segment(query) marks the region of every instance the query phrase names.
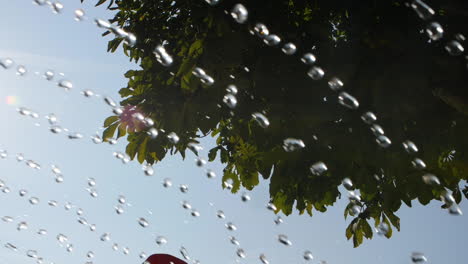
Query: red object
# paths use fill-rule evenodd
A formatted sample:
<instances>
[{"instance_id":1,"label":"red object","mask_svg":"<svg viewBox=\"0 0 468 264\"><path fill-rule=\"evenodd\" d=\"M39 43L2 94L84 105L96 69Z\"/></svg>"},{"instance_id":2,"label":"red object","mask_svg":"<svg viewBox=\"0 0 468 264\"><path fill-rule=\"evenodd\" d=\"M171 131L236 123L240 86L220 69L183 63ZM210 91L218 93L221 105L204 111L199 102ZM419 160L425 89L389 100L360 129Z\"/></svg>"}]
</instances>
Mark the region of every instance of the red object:
<instances>
[{"instance_id":1,"label":"red object","mask_svg":"<svg viewBox=\"0 0 468 264\"><path fill-rule=\"evenodd\" d=\"M150 256L149 256L146 262L148 262L151 264L187 264L186 262L178 258L171 255L165 254L154 254Z\"/></svg>"}]
</instances>

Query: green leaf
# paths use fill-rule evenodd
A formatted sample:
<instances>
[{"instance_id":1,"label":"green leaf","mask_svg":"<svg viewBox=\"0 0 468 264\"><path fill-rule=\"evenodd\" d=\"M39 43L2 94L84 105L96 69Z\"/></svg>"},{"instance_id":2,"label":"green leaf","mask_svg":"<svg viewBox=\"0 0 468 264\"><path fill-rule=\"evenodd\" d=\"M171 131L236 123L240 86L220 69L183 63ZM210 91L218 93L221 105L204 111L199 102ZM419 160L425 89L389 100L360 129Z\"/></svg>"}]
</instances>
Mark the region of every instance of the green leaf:
<instances>
[{"instance_id":1,"label":"green leaf","mask_svg":"<svg viewBox=\"0 0 468 264\"><path fill-rule=\"evenodd\" d=\"M362 219L360 222L360 224L362 228L364 235L366 238L371 239L373 236L372 228L371 227L366 219Z\"/></svg>"},{"instance_id":2,"label":"green leaf","mask_svg":"<svg viewBox=\"0 0 468 264\"><path fill-rule=\"evenodd\" d=\"M96 7L106 2L108 0L99 0L97 4L95 5Z\"/></svg>"},{"instance_id":3,"label":"green leaf","mask_svg":"<svg viewBox=\"0 0 468 264\"><path fill-rule=\"evenodd\" d=\"M118 125L120 125L117 123L111 124L108 128L103 131L103 135L102 137L104 141L108 141L111 137L112 138Z\"/></svg>"},{"instance_id":4,"label":"green leaf","mask_svg":"<svg viewBox=\"0 0 468 264\"><path fill-rule=\"evenodd\" d=\"M119 124L117 134L117 138L119 138L125 136L127 132L126 127L125 125L121 124Z\"/></svg>"},{"instance_id":5,"label":"green leaf","mask_svg":"<svg viewBox=\"0 0 468 264\"><path fill-rule=\"evenodd\" d=\"M140 163L143 163L145 160L147 147L148 137L144 137L146 138L141 143L138 150L138 156L137 158Z\"/></svg>"},{"instance_id":6,"label":"green leaf","mask_svg":"<svg viewBox=\"0 0 468 264\"><path fill-rule=\"evenodd\" d=\"M119 120L119 117L117 116L111 116L107 118L106 118L104 122L104 127L108 127L115 122Z\"/></svg>"},{"instance_id":7,"label":"green leaf","mask_svg":"<svg viewBox=\"0 0 468 264\"><path fill-rule=\"evenodd\" d=\"M210 162L215 160L216 158L217 152L219 148L220 147L217 147L213 148L209 151L208 156Z\"/></svg>"},{"instance_id":8,"label":"green leaf","mask_svg":"<svg viewBox=\"0 0 468 264\"><path fill-rule=\"evenodd\" d=\"M393 213L394 212L387 212L389 211L385 212L386 215L390 220L392 224L392 225L396 227L399 232L400 230L400 218Z\"/></svg>"},{"instance_id":9,"label":"green leaf","mask_svg":"<svg viewBox=\"0 0 468 264\"><path fill-rule=\"evenodd\" d=\"M384 235L388 238L390 238L392 235L392 230L390 222L386 216L384 215L382 216L384 221L387 225L389 228L388 227L388 232Z\"/></svg>"}]
</instances>

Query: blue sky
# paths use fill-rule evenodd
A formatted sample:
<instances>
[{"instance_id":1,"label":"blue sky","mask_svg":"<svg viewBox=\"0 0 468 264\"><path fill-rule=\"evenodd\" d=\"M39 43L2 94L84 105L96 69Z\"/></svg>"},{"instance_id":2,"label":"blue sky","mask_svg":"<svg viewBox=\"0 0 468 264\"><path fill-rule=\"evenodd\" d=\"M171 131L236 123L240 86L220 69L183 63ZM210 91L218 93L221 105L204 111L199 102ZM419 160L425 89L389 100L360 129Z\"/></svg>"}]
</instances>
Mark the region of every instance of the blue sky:
<instances>
[{"instance_id":1,"label":"blue sky","mask_svg":"<svg viewBox=\"0 0 468 264\"><path fill-rule=\"evenodd\" d=\"M10 57L19 65L25 65L29 72L24 76L16 76L14 68L7 70L0 69L0 119L2 126L0 133L0 149L8 150L9 156L0 161L0 177L11 190L8 194L0 191L0 217L9 216L14 218L13 222L0 221L0 263L19 264L35 261L25 255L27 250L35 250L49 263L85 263L87 251L95 252L94 263L141 263L138 253L169 253L180 257L179 248L184 245L192 258L204 263L261 263L257 257L263 252L272 264L282 262L305 263L301 254L309 249L315 257L313 264L325 259L328 263L410 263L410 252L422 251L432 263L458 263L465 257L464 242L468 234L465 216L450 216L436 201L425 207L416 204L410 209L403 206L398 214L401 218L402 232L395 232L392 239L377 237L356 249L345 239L344 232L349 221L344 221L343 212L346 201L341 200L325 214L316 213L313 217L295 215L284 218L284 223L278 226L273 223L275 216L265 208L268 198L268 182L262 182L250 195L253 199L247 203L240 202L240 195L232 195L220 188L221 163L213 162L202 168L196 167L193 154L182 161L179 156L169 157L155 167L155 175L151 177L144 176L141 166L133 162L124 165L111 154L115 151L124 151L125 141L113 145L92 143L89 136L100 130L103 120L112 112L100 97L86 98L79 93L88 88L100 95L118 99L117 91L127 84L123 74L127 69L138 68L119 52L112 54L106 53L107 39L100 36L101 31L92 22L95 17L108 18L112 15L102 8L94 8L90 0L81 5L78 0L62 1L65 7L62 14L54 15L49 8L33 5L30 0L3 2L0 29L3 38L0 44L0 58ZM70 141L65 134L51 134L45 115L56 113L61 126L84 134L84 139ZM16 160L16 153L23 153L26 160L31 159L41 164L42 170L35 170ZM236 247L229 242L229 235L235 236L246 253L246 259L236 260ZM95 232L78 223L77 208L83 208L83 217L97 228ZM86 189L89 177L96 178L98 197L92 198ZM128 203L123 214L115 214L118 195L125 195ZM71 253L55 239L58 234L66 234L74 248ZM22 106L40 113L39 119L19 115L16 109ZM50 168L57 164L66 180L59 184L55 182ZM180 205L185 199L202 214L196 219ZM72 18L75 8L84 8L88 20L79 23ZM69 79L75 87L67 92L57 86L56 80ZM48 82L41 76L47 68L54 70L58 78ZM286 234L293 244L288 248L277 241L278 234ZM206 179L205 168L212 168L219 176L214 179ZM156 246L155 238L160 235L167 237L168 243L163 246ZM146 218L150 224L146 229L139 226L137 220L140 216ZM224 225L231 220L238 228L237 232L228 231ZM23 221L28 223L28 230L16 231L17 224ZM161 183L166 177L173 181L172 188L164 188ZM185 195L178 190L179 184L187 184L190 190ZM103 243L99 238L105 232L111 233L111 240ZM40 198L40 204L32 205L27 201L31 196ZM216 210L224 210L227 219L217 219ZM16 252L2 246L10 242L19 248ZM57 200L60 204L55 208L47 205L47 200ZM71 202L75 207L68 211L64 209L65 202ZM29 190L25 198L17 195L20 189ZM202 142L206 151L213 142L207 139ZM43 228L49 232L41 237L36 232ZM17 104L7 104L7 97L16 99ZM130 255L124 255L121 247L129 247ZM112 250L112 243L118 243L119 251ZM463 211L468 212L468 207L464 201L461 206Z\"/></svg>"}]
</instances>

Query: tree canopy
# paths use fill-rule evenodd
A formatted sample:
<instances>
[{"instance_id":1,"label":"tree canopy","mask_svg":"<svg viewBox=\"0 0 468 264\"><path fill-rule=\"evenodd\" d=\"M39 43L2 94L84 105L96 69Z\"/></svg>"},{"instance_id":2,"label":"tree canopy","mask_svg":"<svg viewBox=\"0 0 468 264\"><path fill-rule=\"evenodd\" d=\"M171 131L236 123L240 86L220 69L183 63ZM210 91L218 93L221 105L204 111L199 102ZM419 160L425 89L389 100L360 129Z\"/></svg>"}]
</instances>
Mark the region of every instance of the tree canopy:
<instances>
[{"instance_id":1,"label":"tree canopy","mask_svg":"<svg viewBox=\"0 0 468 264\"><path fill-rule=\"evenodd\" d=\"M152 119L160 135L153 139L148 133L148 129L118 115L106 118L103 139L128 136L126 152L132 159L151 164L162 161L168 153L179 153L183 156L192 143L205 136L215 137L217 146L209 151L209 161L219 158L224 165L223 182L231 179L233 194L244 188L251 191L259 182L259 176L270 180L270 197L277 210L289 215L295 210L312 215L313 211L325 212L341 195L338 188L345 178L350 178L361 199L351 199L343 215L354 217L345 234L357 246L374 235L370 224L380 227L384 222L389 229L383 235L391 237L393 227L400 231L400 219L395 214L403 203L410 206L416 198L423 206L433 200L444 200L444 209L450 205L443 193L452 192L456 204L468 195L466 181L468 177L468 117L467 60L462 56L449 56L444 46L464 29L468 9L465 1L430 1L435 13L433 20L422 20L402 1L276 0L238 1L224 0L213 6L202 0L169 1L161 0L99 0L96 5L106 4L117 12L111 23L137 36L136 45L131 45L118 35L108 43L108 51L115 52L121 44L125 54L140 65L142 69L127 71L128 85L119 91L122 99L119 105L140 113ZM359 100L359 109L350 109L338 104L338 93L329 88L328 82L336 76L344 83L344 90ZM387 148L376 143L376 136L380 135L379 128L374 126L374 131L360 118L367 110L376 113L378 123L393 143ZM304 53L313 53L318 60L314 63L324 69L324 77L318 80L308 77L310 66L300 62ZM282 40L279 45L271 47L255 31L255 23L264 23L271 34L276 34ZM438 41L430 41L424 30L430 21L436 21L443 25L445 37ZM247 23L236 23L229 13L236 3L243 3L249 11ZM172 55L173 62L169 67L160 64L153 51L161 45ZM283 145L286 138L301 139L306 147L290 152L286 151ZM230 84L237 86L237 94L229 90L238 102L234 108L222 101ZM401 144L407 140L415 142L420 150L416 153L407 153ZM294 55L286 55L280 48L290 41L298 48ZM441 184L425 184L422 175L436 174ZM214 83L197 77L196 67L200 67L214 79ZM261 113L268 118L269 127L252 118L252 113ZM323 162L328 169L322 173L311 172L311 165ZM181 139L175 144L165 136L174 131ZM423 159L425 166L417 162L416 158Z\"/></svg>"}]
</instances>

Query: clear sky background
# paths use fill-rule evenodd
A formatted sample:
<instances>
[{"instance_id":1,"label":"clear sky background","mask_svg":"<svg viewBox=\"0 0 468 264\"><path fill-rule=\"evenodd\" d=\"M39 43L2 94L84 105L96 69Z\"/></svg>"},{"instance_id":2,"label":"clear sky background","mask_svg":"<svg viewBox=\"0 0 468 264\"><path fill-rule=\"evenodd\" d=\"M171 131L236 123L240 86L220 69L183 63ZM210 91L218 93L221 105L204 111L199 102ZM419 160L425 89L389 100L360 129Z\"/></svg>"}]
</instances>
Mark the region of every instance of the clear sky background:
<instances>
[{"instance_id":1,"label":"clear sky background","mask_svg":"<svg viewBox=\"0 0 468 264\"><path fill-rule=\"evenodd\" d=\"M101 131L102 121L112 113L101 97L86 98L79 93L87 88L102 96L110 96L118 100L118 90L127 85L123 75L126 70L136 68L121 52L110 54L106 52L107 39L100 36L101 30L92 23L94 17L109 18L113 15L103 8L95 8L90 0L81 5L78 0L62 1L65 7L62 14L56 15L47 7L39 7L27 0L3 1L0 19L0 58L11 57L16 63L14 68L7 70L0 68L0 149L8 150L8 157L0 160L0 178L10 190L9 194L0 190L0 217L13 216L13 222L0 221L0 263L11 264L34 263L35 260L26 256L27 250L36 250L46 263L141 263L140 252L153 253L168 253L180 257L179 249L184 246L192 259L199 260L202 264L229 263L261 263L258 257L263 252L271 263L306 263L302 257L304 250L310 250L315 257L312 264L324 259L329 263L411 263L410 254L414 251L424 252L431 263L462 263L466 257L466 239L468 235L466 216L452 216L440 208L441 202L434 202L424 207L415 202L414 208L402 207L398 213L401 219L402 232L395 232L390 240L377 236L356 249L345 239L345 229L349 223L342 217L347 198L341 200L326 213L315 213L314 217L293 215L284 218L284 223L278 226L274 224L275 214L265 209L268 198L268 182L263 182L249 194L253 199L247 203L241 202L240 195L233 195L220 188L222 165L218 162L209 163L204 169L196 167L193 155L189 155L184 162L179 156L168 157L155 167L155 175L147 178L136 161L124 165L112 155L114 151L124 151L125 139L115 145L93 143L89 136ZM51 134L45 115L55 113L62 127L82 133L85 138L77 140L67 139L67 133ZM236 259L236 246L229 242L229 235L235 236L248 256L244 259ZM34 160L42 166L41 170L35 170L16 160L16 153L23 153L26 160ZM88 227L78 223L77 208L83 208L83 217L91 224L96 224L96 231L92 232ZM39 113L40 117L36 119L18 114L17 107L26 107ZM123 195L128 199L122 215L115 214L118 195ZM70 252L56 240L58 234L66 234L74 250ZM95 178L98 197L93 198L86 189L89 177ZM50 168L56 164L62 171L65 181L57 184ZM202 214L196 218L180 205L185 199ZM75 22L73 11L81 7L86 11L87 21ZM56 85L61 78L73 82L73 89L67 92ZM287 234L293 246L287 247L277 241L278 234ZM46 69L53 69L57 76L52 82L41 77ZM25 76L16 76L16 65L25 65L28 72ZM154 240L159 234L169 239L166 245L158 246ZM214 179L206 179L205 168L213 169L219 176ZM150 224L146 229L137 224L140 216L146 218ZM162 180L169 177L174 185L170 188L163 188ZM24 221L28 223L28 230L17 231L17 224ZM224 225L230 221L238 227L237 231L228 231ZM187 184L190 190L184 194L177 189L180 184ZM99 237L106 232L111 234L110 241L102 242ZM27 201L31 197L38 197L41 201L33 206ZM217 219L216 210L225 211L226 219ZM206 139L203 143L205 151L213 144L211 139ZM8 242L18 247L16 251L3 247ZM59 206L51 207L46 203L50 200L56 200ZM75 205L71 210L64 210L66 201ZM93 250L95 258L88 260L85 254ZM24 198L17 193L21 189L29 191ZM460 207L468 214L468 207L465 200ZM46 235L36 234L39 229L48 230ZM131 250L128 255L123 254L123 246ZM112 249L113 242L119 245L118 252Z\"/></svg>"}]
</instances>

